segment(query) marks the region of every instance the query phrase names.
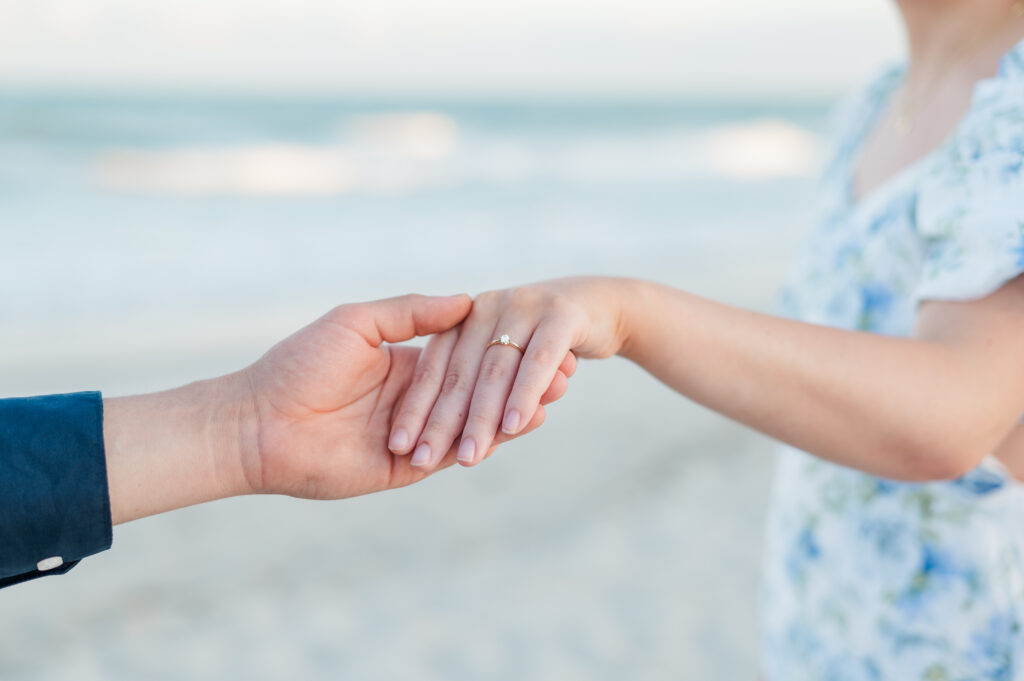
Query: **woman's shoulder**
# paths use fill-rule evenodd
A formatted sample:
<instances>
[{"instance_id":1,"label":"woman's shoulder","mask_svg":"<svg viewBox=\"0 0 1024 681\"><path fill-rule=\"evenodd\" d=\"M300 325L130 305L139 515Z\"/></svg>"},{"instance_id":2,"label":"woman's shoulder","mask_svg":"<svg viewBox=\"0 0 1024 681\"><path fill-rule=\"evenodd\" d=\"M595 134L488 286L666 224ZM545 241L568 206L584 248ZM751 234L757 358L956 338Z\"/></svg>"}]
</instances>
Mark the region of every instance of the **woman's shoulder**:
<instances>
[{"instance_id":1,"label":"woman's shoulder","mask_svg":"<svg viewBox=\"0 0 1024 681\"><path fill-rule=\"evenodd\" d=\"M971 106L956 136L957 149L969 159L979 159L987 152L1009 152L1024 155L1024 40L1001 57L997 74L977 82L974 88Z\"/></svg>"},{"instance_id":2,"label":"woman's shoulder","mask_svg":"<svg viewBox=\"0 0 1024 681\"><path fill-rule=\"evenodd\" d=\"M1002 57L997 75L976 82L970 108L919 183L915 211L917 232L923 238L924 260L921 278L911 296L913 305L924 299L972 300L989 294L1024 271L1024 138L1024 45L1024 41Z\"/></svg>"},{"instance_id":3,"label":"woman's shoulder","mask_svg":"<svg viewBox=\"0 0 1024 681\"><path fill-rule=\"evenodd\" d=\"M1024 166L1024 40L1002 57L997 74L980 80L974 86L970 108L952 135L945 153L941 154L930 172L929 186L938 184L945 194L951 187L962 188L974 194L989 193L980 191L983 187L989 191L1005 186L1020 187L1022 166ZM947 195L947 202L957 196Z\"/></svg>"}]
</instances>

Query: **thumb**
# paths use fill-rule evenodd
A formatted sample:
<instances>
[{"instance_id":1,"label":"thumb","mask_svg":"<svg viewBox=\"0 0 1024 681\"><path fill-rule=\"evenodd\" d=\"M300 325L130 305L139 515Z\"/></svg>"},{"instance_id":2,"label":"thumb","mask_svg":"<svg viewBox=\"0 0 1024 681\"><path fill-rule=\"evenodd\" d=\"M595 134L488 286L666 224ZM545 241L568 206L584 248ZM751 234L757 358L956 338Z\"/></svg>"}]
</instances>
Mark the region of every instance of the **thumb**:
<instances>
[{"instance_id":1,"label":"thumb","mask_svg":"<svg viewBox=\"0 0 1024 681\"><path fill-rule=\"evenodd\" d=\"M405 341L417 336L428 335L446 331L463 321L472 308L472 298L466 294L444 297L426 296L414 294L404 296L340 306L330 313L334 320L358 332L372 346L378 346L384 341L392 343Z\"/></svg>"}]
</instances>

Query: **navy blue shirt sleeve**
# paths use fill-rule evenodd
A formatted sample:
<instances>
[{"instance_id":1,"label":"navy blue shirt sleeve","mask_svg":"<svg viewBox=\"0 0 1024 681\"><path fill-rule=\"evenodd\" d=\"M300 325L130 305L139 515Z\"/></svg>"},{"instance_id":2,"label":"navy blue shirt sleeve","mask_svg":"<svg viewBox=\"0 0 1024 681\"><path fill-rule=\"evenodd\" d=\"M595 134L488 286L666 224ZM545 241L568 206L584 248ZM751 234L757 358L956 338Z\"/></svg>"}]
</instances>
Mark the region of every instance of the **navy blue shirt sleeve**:
<instances>
[{"instance_id":1,"label":"navy blue shirt sleeve","mask_svg":"<svg viewBox=\"0 0 1024 681\"><path fill-rule=\"evenodd\" d=\"M24 398L0 399L0 588L49 574L64 574L83 558L109 548L112 543L112 527L103 436L103 405L99 391Z\"/></svg>"}]
</instances>

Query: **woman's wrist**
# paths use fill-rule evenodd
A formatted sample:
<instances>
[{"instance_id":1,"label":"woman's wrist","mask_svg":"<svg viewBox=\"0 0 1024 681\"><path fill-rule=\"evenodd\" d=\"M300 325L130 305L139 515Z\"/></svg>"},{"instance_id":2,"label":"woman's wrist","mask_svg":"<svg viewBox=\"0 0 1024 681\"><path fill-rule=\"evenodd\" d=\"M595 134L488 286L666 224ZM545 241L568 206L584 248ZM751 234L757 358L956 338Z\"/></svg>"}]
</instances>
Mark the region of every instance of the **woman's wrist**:
<instances>
[{"instance_id":1,"label":"woman's wrist","mask_svg":"<svg viewBox=\"0 0 1024 681\"><path fill-rule=\"evenodd\" d=\"M631 278L622 278L615 281L614 312L616 316L618 347L616 354L627 359L634 361L639 350L638 343L644 336L643 328L645 321L652 316L650 297L656 285L646 280Z\"/></svg>"},{"instance_id":2,"label":"woman's wrist","mask_svg":"<svg viewBox=\"0 0 1024 681\"><path fill-rule=\"evenodd\" d=\"M581 343L572 347L578 356L589 358L605 358L620 354L631 338L635 316L633 312L640 290L647 282L631 278L607 276L582 276L544 282L540 285L572 301L585 316L580 318L585 332Z\"/></svg>"}]
</instances>

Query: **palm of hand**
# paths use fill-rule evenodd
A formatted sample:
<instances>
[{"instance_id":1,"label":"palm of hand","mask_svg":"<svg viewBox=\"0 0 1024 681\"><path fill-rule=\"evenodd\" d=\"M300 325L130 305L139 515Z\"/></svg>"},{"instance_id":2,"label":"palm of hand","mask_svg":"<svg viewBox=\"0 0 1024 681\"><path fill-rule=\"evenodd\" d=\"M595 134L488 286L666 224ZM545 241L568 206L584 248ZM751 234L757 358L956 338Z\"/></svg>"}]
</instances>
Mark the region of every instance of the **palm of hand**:
<instances>
[{"instance_id":1,"label":"palm of hand","mask_svg":"<svg viewBox=\"0 0 1024 681\"><path fill-rule=\"evenodd\" d=\"M248 371L258 417L254 456L244 463L247 478L255 491L318 499L338 499L403 486L424 478L427 474L409 466L407 457L396 456L386 447L394 408L412 380L420 350L412 347L374 346L358 332L328 315L275 346Z\"/></svg>"}]
</instances>

